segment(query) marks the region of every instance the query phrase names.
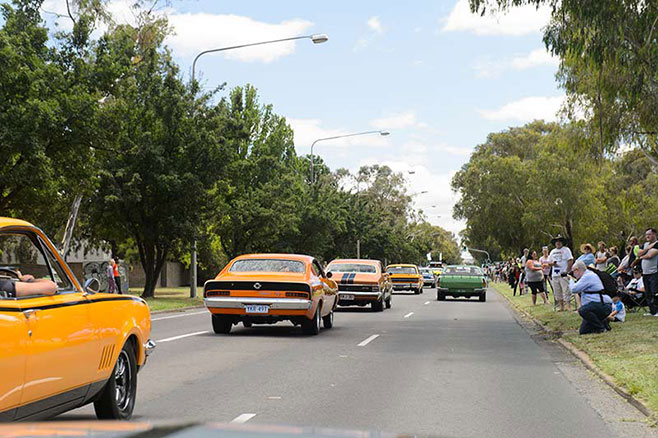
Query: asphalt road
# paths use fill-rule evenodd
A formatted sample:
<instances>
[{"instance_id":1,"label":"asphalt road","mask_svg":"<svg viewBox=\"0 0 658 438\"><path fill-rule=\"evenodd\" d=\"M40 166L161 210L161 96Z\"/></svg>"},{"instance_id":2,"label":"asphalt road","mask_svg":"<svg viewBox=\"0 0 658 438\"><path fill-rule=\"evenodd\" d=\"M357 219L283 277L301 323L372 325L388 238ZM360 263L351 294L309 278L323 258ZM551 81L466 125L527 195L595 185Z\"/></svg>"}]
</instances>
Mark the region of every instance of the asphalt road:
<instances>
[{"instance_id":1,"label":"asphalt road","mask_svg":"<svg viewBox=\"0 0 658 438\"><path fill-rule=\"evenodd\" d=\"M643 416L586 371L573 357L551 341L543 338L515 316L495 291L489 290L488 301L436 301L436 291L426 289L423 295L394 295L393 308L377 314L361 308L341 310L336 314L334 327L310 338L301 334L300 329L284 322L273 326L235 327L229 336L211 334L210 315L202 308L179 314L154 315L152 338L159 344L139 377L135 421L167 421L240 422L311 426L450 436L489 437L570 437L655 436L641 421ZM93 408L87 406L60 417L64 419L93 418Z\"/></svg>"}]
</instances>

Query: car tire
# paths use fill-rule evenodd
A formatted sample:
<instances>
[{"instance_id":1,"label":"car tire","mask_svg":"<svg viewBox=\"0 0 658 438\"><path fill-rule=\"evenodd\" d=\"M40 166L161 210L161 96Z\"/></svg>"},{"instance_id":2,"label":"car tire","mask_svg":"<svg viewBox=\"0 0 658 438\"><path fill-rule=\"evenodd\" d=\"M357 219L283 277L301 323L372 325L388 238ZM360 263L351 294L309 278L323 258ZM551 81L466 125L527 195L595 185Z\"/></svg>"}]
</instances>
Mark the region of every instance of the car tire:
<instances>
[{"instance_id":1,"label":"car tire","mask_svg":"<svg viewBox=\"0 0 658 438\"><path fill-rule=\"evenodd\" d=\"M484 292L480 294L479 299L480 302L486 302L486 293Z\"/></svg>"},{"instance_id":2,"label":"car tire","mask_svg":"<svg viewBox=\"0 0 658 438\"><path fill-rule=\"evenodd\" d=\"M383 296L382 299L377 301L373 301L371 304L371 308L373 312L382 312L384 309L384 305Z\"/></svg>"},{"instance_id":3,"label":"car tire","mask_svg":"<svg viewBox=\"0 0 658 438\"><path fill-rule=\"evenodd\" d=\"M387 309L390 309L392 305L392 293L386 301L385 299L385 305Z\"/></svg>"},{"instance_id":4,"label":"car tire","mask_svg":"<svg viewBox=\"0 0 658 438\"><path fill-rule=\"evenodd\" d=\"M437 301L445 301L445 295L444 293L439 291L438 293L437 291Z\"/></svg>"},{"instance_id":5,"label":"car tire","mask_svg":"<svg viewBox=\"0 0 658 438\"><path fill-rule=\"evenodd\" d=\"M326 329L330 329L333 327L334 319L334 312L332 311L327 315L323 317L322 316L323 327Z\"/></svg>"},{"instance_id":6,"label":"car tire","mask_svg":"<svg viewBox=\"0 0 658 438\"><path fill-rule=\"evenodd\" d=\"M320 323L321 319L320 314L320 306L318 306L312 320L304 319L302 323L302 330L304 334L309 335L317 335L320 330Z\"/></svg>"},{"instance_id":7,"label":"car tire","mask_svg":"<svg viewBox=\"0 0 658 438\"><path fill-rule=\"evenodd\" d=\"M105 386L99 396L94 402L94 408L96 415L99 420L127 420L131 418L136 400L137 380L137 367L136 354L131 344L128 341L123 347L119 354L111 375Z\"/></svg>"},{"instance_id":8,"label":"car tire","mask_svg":"<svg viewBox=\"0 0 658 438\"><path fill-rule=\"evenodd\" d=\"M422 292L422 287L420 288L415 290L414 293L417 294L421 294Z\"/></svg>"},{"instance_id":9,"label":"car tire","mask_svg":"<svg viewBox=\"0 0 658 438\"><path fill-rule=\"evenodd\" d=\"M246 328L250 328L254 325L253 324L252 322L244 321L243 322L243 326Z\"/></svg>"},{"instance_id":10,"label":"car tire","mask_svg":"<svg viewBox=\"0 0 658 438\"><path fill-rule=\"evenodd\" d=\"M229 318L224 315L211 315L213 329L216 334L229 334L231 330L232 326L232 322Z\"/></svg>"}]
</instances>

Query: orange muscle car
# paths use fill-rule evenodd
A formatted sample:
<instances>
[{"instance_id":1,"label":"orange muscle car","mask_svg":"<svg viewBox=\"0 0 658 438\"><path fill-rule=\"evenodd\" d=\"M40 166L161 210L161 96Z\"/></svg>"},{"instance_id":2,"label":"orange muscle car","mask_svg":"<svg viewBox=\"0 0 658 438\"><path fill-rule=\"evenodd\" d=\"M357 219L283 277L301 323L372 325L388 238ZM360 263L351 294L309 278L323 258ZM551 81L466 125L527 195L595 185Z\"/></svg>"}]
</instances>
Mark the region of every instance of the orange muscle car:
<instances>
[{"instance_id":1,"label":"orange muscle car","mask_svg":"<svg viewBox=\"0 0 658 438\"><path fill-rule=\"evenodd\" d=\"M383 311L384 307L391 308L392 292L392 285L388 275L383 269L381 262L377 260L357 259L336 259L327 266L327 271L332 273L332 279L338 284L339 298L339 305L344 306L356 305L363 306L370 304L374 312Z\"/></svg>"},{"instance_id":2,"label":"orange muscle car","mask_svg":"<svg viewBox=\"0 0 658 438\"><path fill-rule=\"evenodd\" d=\"M204 288L204 303L211 313L212 325L216 334L228 334L234 324L242 322L245 327L249 327L253 324L271 324L287 319L296 325L301 325L304 333L314 335L319 332L321 319L325 328L333 327L334 310L337 305L337 287L330 274L326 274L319 262L312 257L304 255L282 254L252 254L240 256L234 259L212 280L206 282Z\"/></svg>"},{"instance_id":3,"label":"orange muscle car","mask_svg":"<svg viewBox=\"0 0 658 438\"><path fill-rule=\"evenodd\" d=\"M136 398L137 372L145 363L146 357L156 345L149 339L151 328L150 314L147 304L141 299L133 296L97 293L98 280L90 280L82 287L50 241L41 230L26 222L16 219L0 218L0 350L0 421L31 420L52 416L93 402L97 417L103 419L128 419L132 414ZM53 285L52 291L40 295L25 295L33 292L27 284L42 282Z\"/></svg>"},{"instance_id":4,"label":"orange muscle car","mask_svg":"<svg viewBox=\"0 0 658 438\"><path fill-rule=\"evenodd\" d=\"M390 276L394 290L412 290L415 294L419 294L423 292L423 278L417 266L412 264L394 264L387 266L386 271Z\"/></svg>"}]
</instances>

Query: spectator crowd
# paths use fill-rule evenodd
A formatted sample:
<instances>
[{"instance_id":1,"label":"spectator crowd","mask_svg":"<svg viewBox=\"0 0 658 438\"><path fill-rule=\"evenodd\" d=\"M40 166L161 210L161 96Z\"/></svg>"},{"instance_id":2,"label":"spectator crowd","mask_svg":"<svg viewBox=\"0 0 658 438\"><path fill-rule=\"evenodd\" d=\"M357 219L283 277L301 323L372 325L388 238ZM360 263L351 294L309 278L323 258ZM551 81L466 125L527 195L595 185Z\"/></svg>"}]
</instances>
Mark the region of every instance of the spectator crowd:
<instances>
[{"instance_id":1,"label":"spectator crowd","mask_svg":"<svg viewBox=\"0 0 658 438\"><path fill-rule=\"evenodd\" d=\"M580 255L575 258L566 238L560 235L551 240L552 249L545 245L541 250L541 256L536 250L525 248L521 256L489 266L488 272L494 281L507 282L513 291L513 296L531 293L533 305L537 305L538 298L545 305L549 304L549 296L552 292L554 310L560 312L576 310L582 318L579 334L602 333L612 329L610 322L625 322L626 311L647 309L645 316L658 317L658 242L655 228L648 228L644 235L645 242L641 244L637 237L631 237L621 252L616 246L609 247L603 242L598 242L596 249L591 243L584 243L579 248Z\"/></svg>"}]
</instances>

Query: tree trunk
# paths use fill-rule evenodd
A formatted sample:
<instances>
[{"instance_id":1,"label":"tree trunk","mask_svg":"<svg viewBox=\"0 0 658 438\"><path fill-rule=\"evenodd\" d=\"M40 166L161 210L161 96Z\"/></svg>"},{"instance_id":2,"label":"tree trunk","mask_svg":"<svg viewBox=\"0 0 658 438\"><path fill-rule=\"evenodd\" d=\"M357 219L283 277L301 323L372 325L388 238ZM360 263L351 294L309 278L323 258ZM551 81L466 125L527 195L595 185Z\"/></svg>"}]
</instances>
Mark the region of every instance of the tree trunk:
<instances>
[{"instance_id":1,"label":"tree trunk","mask_svg":"<svg viewBox=\"0 0 658 438\"><path fill-rule=\"evenodd\" d=\"M166 256L166 250L155 244L138 242L138 248L141 262L145 275L145 282L143 292L141 296L143 298L153 298L155 294L155 290Z\"/></svg>"}]
</instances>

